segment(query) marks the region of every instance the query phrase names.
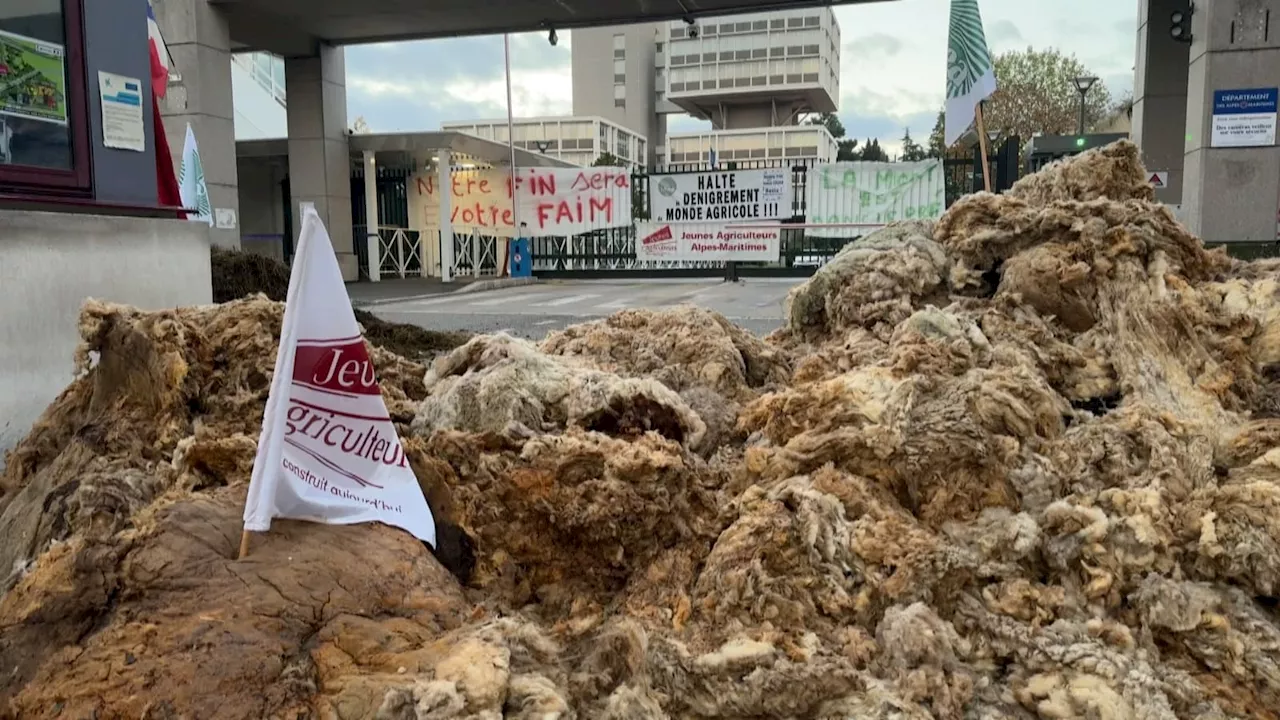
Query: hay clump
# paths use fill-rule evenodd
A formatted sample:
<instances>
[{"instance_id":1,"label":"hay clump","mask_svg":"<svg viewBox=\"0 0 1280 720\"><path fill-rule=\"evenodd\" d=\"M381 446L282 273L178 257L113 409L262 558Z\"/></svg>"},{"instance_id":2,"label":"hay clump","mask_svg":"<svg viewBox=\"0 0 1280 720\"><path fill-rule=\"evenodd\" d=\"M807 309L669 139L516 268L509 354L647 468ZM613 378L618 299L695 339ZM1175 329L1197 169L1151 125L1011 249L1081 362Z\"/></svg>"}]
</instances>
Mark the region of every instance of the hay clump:
<instances>
[{"instance_id":1,"label":"hay clump","mask_svg":"<svg viewBox=\"0 0 1280 720\"><path fill-rule=\"evenodd\" d=\"M419 482L457 541L448 573L424 546L385 526L336 527L280 522L245 563L230 562L279 322L279 306L261 299L161 314L90 304L83 319L85 369L8 462L0 504L5 559L15 570L0 601L0 702L9 716L453 718L1178 718L1279 717L1280 557L1280 426L1274 418L1276 264L1243 264L1206 249L1148 196L1136 146L1119 143L1048 168L1005 196L975 195L960 200L938 222L901 224L859 241L793 293L787 328L761 343L702 311L633 312L567 330L538 346L502 336L478 337L427 367L380 351L375 358Z\"/></svg>"}]
</instances>

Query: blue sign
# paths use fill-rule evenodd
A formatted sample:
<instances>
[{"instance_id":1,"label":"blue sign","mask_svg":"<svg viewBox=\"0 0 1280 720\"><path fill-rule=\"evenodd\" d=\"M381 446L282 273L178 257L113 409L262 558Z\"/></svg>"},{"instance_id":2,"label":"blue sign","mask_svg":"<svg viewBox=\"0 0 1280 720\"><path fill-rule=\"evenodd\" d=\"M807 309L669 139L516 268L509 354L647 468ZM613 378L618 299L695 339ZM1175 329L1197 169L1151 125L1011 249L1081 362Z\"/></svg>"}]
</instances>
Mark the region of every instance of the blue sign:
<instances>
[{"instance_id":1,"label":"blue sign","mask_svg":"<svg viewBox=\"0 0 1280 720\"><path fill-rule=\"evenodd\" d=\"M1276 88L1259 88L1255 89L1220 90L1214 91L1214 98L1213 115L1257 114L1264 113L1276 113L1280 91Z\"/></svg>"},{"instance_id":2,"label":"blue sign","mask_svg":"<svg viewBox=\"0 0 1280 720\"><path fill-rule=\"evenodd\" d=\"M509 250L509 276L515 278L532 277L531 271L532 259L530 254L529 239L525 238L515 238L510 241Z\"/></svg>"}]
</instances>

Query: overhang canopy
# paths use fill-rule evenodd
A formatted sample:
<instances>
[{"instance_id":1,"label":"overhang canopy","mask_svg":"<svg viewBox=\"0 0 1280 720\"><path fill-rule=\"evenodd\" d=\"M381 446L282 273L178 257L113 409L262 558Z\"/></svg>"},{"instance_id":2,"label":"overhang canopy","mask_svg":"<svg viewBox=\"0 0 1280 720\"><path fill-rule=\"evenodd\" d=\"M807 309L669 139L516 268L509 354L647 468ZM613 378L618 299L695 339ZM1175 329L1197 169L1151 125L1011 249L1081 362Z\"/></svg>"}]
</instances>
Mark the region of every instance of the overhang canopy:
<instances>
[{"instance_id":1,"label":"overhang canopy","mask_svg":"<svg viewBox=\"0 0 1280 720\"><path fill-rule=\"evenodd\" d=\"M831 5L863 3L881 0L209 0L227 15L235 50L267 50L288 57L314 56L317 43L350 44L520 32L650 22Z\"/></svg>"},{"instance_id":2,"label":"overhang canopy","mask_svg":"<svg viewBox=\"0 0 1280 720\"><path fill-rule=\"evenodd\" d=\"M478 164L507 167L510 163L511 148L506 144L455 131L438 131L434 132L359 134L350 135L349 146L353 158L358 158L365 151L375 152L375 162L381 167L416 167L436 156L440 150L446 149L460 157L454 160L470 159ZM288 139L273 139L238 141L236 145L237 157L288 157ZM572 164L553 157L516 148L515 152L517 167L576 167Z\"/></svg>"}]
</instances>

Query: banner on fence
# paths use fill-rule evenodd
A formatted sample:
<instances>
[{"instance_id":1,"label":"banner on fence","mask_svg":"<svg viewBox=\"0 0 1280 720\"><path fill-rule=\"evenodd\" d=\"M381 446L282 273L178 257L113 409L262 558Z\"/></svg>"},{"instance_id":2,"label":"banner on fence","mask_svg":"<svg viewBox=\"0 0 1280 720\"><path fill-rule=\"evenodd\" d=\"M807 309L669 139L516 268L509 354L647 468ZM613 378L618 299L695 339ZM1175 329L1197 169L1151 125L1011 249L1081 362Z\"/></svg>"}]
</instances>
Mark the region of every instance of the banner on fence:
<instances>
[{"instance_id":1,"label":"banner on fence","mask_svg":"<svg viewBox=\"0 0 1280 720\"><path fill-rule=\"evenodd\" d=\"M527 226L527 234L534 236L570 236L603 229L631 226L632 218L631 174L624 168L602 167L598 168L520 168L517 174L518 216L512 202L509 175L505 169L457 170L451 174L451 216L454 233L511 236L516 234L515 222ZM410 194L410 215L430 231L441 228L437 173L426 171L413 176L415 191Z\"/></svg>"},{"instance_id":2,"label":"banner on fence","mask_svg":"<svg viewBox=\"0 0 1280 720\"><path fill-rule=\"evenodd\" d=\"M791 168L651 175L649 181L651 210L654 219L670 222L744 221L782 219L792 217Z\"/></svg>"},{"instance_id":3,"label":"banner on fence","mask_svg":"<svg viewBox=\"0 0 1280 720\"><path fill-rule=\"evenodd\" d=\"M779 260L782 226L768 227L736 228L717 223L686 223L640 222L637 224L636 257L637 261L716 261L775 262Z\"/></svg>"},{"instance_id":4,"label":"banner on fence","mask_svg":"<svg viewBox=\"0 0 1280 720\"><path fill-rule=\"evenodd\" d=\"M632 222L632 186L630 170L618 167L594 167L590 168L521 168L517 175L518 221L527 227L529 236L571 236L597 230L630 226Z\"/></svg>"},{"instance_id":5,"label":"banner on fence","mask_svg":"<svg viewBox=\"0 0 1280 720\"><path fill-rule=\"evenodd\" d=\"M505 169L478 169L474 170L456 170L451 175L451 208L452 226L455 233L489 235L512 237L514 233L514 214L511 200L509 175ZM426 171L414 175L413 184L416 190L409 193L411 223L420 222L425 229L437 232L440 228L441 197L438 193L438 172Z\"/></svg>"},{"instance_id":6,"label":"banner on fence","mask_svg":"<svg viewBox=\"0 0 1280 720\"><path fill-rule=\"evenodd\" d=\"M940 217L945 207L945 176L941 159L916 162L844 162L814 166L809 169L806 181L806 222L810 224L858 224L866 227L834 228L810 228L808 234L820 237L858 237L876 229L875 226L908 219L931 219Z\"/></svg>"}]
</instances>

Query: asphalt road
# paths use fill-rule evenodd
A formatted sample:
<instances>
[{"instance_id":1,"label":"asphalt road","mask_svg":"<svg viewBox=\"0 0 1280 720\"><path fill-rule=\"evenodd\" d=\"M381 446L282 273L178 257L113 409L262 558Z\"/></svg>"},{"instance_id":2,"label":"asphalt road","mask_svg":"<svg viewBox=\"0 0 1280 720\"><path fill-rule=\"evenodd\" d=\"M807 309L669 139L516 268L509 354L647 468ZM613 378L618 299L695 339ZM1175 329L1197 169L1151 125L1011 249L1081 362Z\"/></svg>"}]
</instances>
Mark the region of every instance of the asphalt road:
<instances>
[{"instance_id":1,"label":"asphalt road","mask_svg":"<svg viewBox=\"0 0 1280 720\"><path fill-rule=\"evenodd\" d=\"M749 331L763 335L782 325L784 300L789 290L800 281L790 278L749 279L736 283L725 283L718 280L676 281L650 280L629 282L609 281L555 281L474 294L454 294L390 303L367 308L380 317L393 322L411 323L434 330L463 330L485 333L503 331L516 336L539 340L551 331L610 315L624 309L637 308L664 309L687 303L715 310Z\"/></svg>"}]
</instances>

